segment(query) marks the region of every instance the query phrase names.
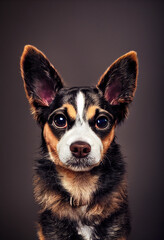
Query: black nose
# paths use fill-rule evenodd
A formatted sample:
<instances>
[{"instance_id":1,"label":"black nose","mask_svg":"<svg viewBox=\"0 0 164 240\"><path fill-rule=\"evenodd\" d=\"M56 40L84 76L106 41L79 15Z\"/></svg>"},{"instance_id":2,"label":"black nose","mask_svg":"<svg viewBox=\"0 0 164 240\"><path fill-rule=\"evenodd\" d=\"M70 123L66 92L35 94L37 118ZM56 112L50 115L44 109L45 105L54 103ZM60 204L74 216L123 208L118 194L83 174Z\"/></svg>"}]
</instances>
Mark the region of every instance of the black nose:
<instances>
[{"instance_id":1,"label":"black nose","mask_svg":"<svg viewBox=\"0 0 164 240\"><path fill-rule=\"evenodd\" d=\"M91 150L91 147L88 143L80 141L79 141L72 143L70 147L70 149L73 155L78 158L82 158L87 156Z\"/></svg>"}]
</instances>

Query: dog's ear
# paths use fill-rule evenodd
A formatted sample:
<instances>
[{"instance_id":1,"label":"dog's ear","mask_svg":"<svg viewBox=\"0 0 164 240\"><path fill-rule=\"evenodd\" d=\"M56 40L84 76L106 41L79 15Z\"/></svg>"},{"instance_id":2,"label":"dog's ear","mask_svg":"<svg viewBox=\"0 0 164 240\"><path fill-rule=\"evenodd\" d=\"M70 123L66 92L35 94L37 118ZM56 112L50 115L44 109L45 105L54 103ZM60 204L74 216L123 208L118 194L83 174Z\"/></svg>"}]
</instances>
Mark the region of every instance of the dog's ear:
<instances>
[{"instance_id":1,"label":"dog's ear","mask_svg":"<svg viewBox=\"0 0 164 240\"><path fill-rule=\"evenodd\" d=\"M125 112L123 114L122 112L122 117L125 117L127 110L127 108L128 104L132 102L136 89L137 84L138 68L138 62L137 55L135 51L131 51L117 59L105 72L100 79L97 86L103 93L104 97L111 105L115 105L119 107Z\"/></svg>"},{"instance_id":2,"label":"dog's ear","mask_svg":"<svg viewBox=\"0 0 164 240\"><path fill-rule=\"evenodd\" d=\"M26 94L32 109L32 111L36 119L39 120L40 115L43 108L49 107L49 106L52 102L54 99L57 92L58 91L63 87L63 84L61 79L59 75L55 69L51 64L43 53L36 48L30 45L26 45L22 54L20 64L21 70L21 74L24 81L24 85Z\"/></svg>"}]
</instances>

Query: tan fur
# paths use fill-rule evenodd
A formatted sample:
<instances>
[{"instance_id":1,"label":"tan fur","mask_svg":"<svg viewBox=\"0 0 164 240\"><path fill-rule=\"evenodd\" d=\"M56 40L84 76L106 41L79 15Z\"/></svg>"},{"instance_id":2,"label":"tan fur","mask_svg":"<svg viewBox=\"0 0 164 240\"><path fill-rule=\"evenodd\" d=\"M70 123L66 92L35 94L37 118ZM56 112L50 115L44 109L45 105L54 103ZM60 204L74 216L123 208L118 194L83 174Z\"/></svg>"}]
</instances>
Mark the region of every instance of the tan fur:
<instances>
[{"instance_id":1,"label":"tan fur","mask_svg":"<svg viewBox=\"0 0 164 240\"><path fill-rule=\"evenodd\" d=\"M120 208L122 203L126 201L127 192L126 189L126 181L123 180L119 185L115 191L111 193L106 196L101 198L101 200L90 209L86 214L86 218L87 218L91 221L95 219L100 220L107 218L110 215L116 211Z\"/></svg>"},{"instance_id":2,"label":"tan fur","mask_svg":"<svg viewBox=\"0 0 164 240\"><path fill-rule=\"evenodd\" d=\"M62 184L66 190L70 193L74 200L76 205L86 205L90 203L91 199L92 193L96 191L97 188L98 176L91 176L90 172L74 172L70 170L57 166L56 168L58 172L61 179Z\"/></svg>"},{"instance_id":3,"label":"tan fur","mask_svg":"<svg viewBox=\"0 0 164 240\"><path fill-rule=\"evenodd\" d=\"M67 103L65 104L61 107L67 108L67 112L70 117L75 120L76 118L76 111L73 105Z\"/></svg>"},{"instance_id":4,"label":"tan fur","mask_svg":"<svg viewBox=\"0 0 164 240\"><path fill-rule=\"evenodd\" d=\"M98 107L99 106L91 105L93 106L89 106L89 107L86 114L86 119L89 120L93 118L96 112L96 110Z\"/></svg>"},{"instance_id":5,"label":"tan fur","mask_svg":"<svg viewBox=\"0 0 164 240\"><path fill-rule=\"evenodd\" d=\"M60 165L63 166L63 164L60 160L58 156L57 149L58 140L53 133L50 128L48 124L49 123L46 123L43 130L43 135L46 142L47 147L52 161L55 162L56 165Z\"/></svg>"},{"instance_id":6,"label":"tan fur","mask_svg":"<svg viewBox=\"0 0 164 240\"><path fill-rule=\"evenodd\" d=\"M39 229L37 233L38 235L39 240L45 240L45 237L43 235L42 229L40 224L38 224L38 229Z\"/></svg>"},{"instance_id":7,"label":"tan fur","mask_svg":"<svg viewBox=\"0 0 164 240\"><path fill-rule=\"evenodd\" d=\"M120 208L122 203L126 201L126 194L127 196L126 187L126 181L123 180L116 189L115 191L100 199L100 201L91 207L90 204L92 201L92 194L96 189L98 178L97 176L91 176L89 172L84 174L77 173L77 175L73 173L67 172L70 170L65 169L59 170L62 167L58 167L59 174L60 174L63 185L68 192L72 194L76 201L76 206L74 207L71 206L69 201L65 201L62 196L58 193L54 191L47 190L47 188L44 184L40 177L35 177L34 182L34 193L36 201L42 206L42 212L46 209L52 210L53 213L60 218L69 218L70 220L74 220L78 221L82 219L86 219L90 221L101 221L116 211ZM80 206L86 203L86 211L84 206ZM78 202L80 205L78 207ZM68 181L67 183L64 181Z\"/></svg>"},{"instance_id":8,"label":"tan fur","mask_svg":"<svg viewBox=\"0 0 164 240\"><path fill-rule=\"evenodd\" d=\"M63 202L59 202L58 204L54 204L50 209L51 209L53 213L61 219L63 218L67 218L71 220L77 221L81 220L84 214L83 213L81 210L81 207L75 208L72 207L69 203Z\"/></svg>"},{"instance_id":9,"label":"tan fur","mask_svg":"<svg viewBox=\"0 0 164 240\"><path fill-rule=\"evenodd\" d=\"M116 125L114 125L111 130L109 134L102 140L103 148L102 156L103 154L102 158L104 156L107 150L108 148L109 150L110 145L114 138L115 133L114 135L115 126Z\"/></svg>"},{"instance_id":10,"label":"tan fur","mask_svg":"<svg viewBox=\"0 0 164 240\"><path fill-rule=\"evenodd\" d=\"M47 209L46 208L50 209L53 205L54 204L58 204L61 200L62 199L61 195L51 191L47 189L47 188L43 182L40 178L40 177L35 176L34 179L34 195L37 202L42 206L43 210Z\"/></svg>"},{"instance_id":11,"label":"tan fur","mask_svg":"<svg viewBox=\"0 0 164 240\"><path fill-rule=\"evenodd\" d=\"M47 210L45 209L51 210L55 215L56 216L60 218L69 218L69 219L78 221L82 216L82 214L81 207L74 208L71 206L69 201L65 201L62 196L58 193L54 191L47 190L47 188L41 179L37 175L37 178L35 175L34 182L34 195L36 200L42 207L42 211Z\"/></svg>"}]
</instances>

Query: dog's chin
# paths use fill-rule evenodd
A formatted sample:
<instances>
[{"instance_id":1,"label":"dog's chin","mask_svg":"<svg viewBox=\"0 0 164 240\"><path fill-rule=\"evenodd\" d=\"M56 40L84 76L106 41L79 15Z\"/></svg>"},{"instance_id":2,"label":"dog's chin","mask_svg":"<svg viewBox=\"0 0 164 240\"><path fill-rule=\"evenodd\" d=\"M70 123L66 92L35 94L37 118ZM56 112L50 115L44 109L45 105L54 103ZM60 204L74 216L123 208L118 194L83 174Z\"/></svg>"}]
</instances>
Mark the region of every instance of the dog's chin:
<instances>
[{"instance_id":1,"label":"dog's chin","mask_svg":"<svg viewBox=\"0 0 164 240\"><path fill-rule=\"evenodd\" d=\"M98 162L94 161L96 160L90 157L84 158L80 158L72 157L71 159L67 160L66 164L65 165L67 168L73 171L78 171L76 172L80 171L78 172L83 171L89 171L96 166L99 165L100 161Z\"/></svg>"}]
</instances>

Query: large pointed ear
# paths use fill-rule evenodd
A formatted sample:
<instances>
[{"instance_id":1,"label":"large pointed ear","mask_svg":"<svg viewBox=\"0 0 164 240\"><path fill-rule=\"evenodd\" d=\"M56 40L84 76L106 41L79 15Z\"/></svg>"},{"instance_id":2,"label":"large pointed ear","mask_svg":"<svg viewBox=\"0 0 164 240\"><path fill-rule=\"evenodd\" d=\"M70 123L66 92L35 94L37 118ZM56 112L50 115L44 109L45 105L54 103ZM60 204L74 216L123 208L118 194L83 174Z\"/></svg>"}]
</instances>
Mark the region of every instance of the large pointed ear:
<instances>
[{"instance_id":1,"label":"large pointed ear","mask_svg":"<svg viewBox=\"0 0 164 240\"><path fill-rule=\"evenodd\" d=\"M97 86L103 93L105 99L112 105L120 106L124 112L124 117L126 114L126 112L128 104L132 102L136 89L137 84L138 70L138 62L137 55L135 51L131 51L117 59L105 72L100 79ZM122 108L126 106L126 110Z\"/></svg>"},{"instance_id":2,"label":"large pointed ear","mask_svg":"<svg viewBox=\"0 0 164 240\"><path fill-rule=\"evenodd\" d=\"M36 48L30 45L26 45L22 54L20 64L21 70L21 74L24 81L24 86L26 94L27 97L32 109L32 111L36 119L39 120L40 115L42 110L49 106L52 102L54 99L57 92L58 91L63 87L63 84L61 79L59 75L55 69L51 64L43 53Z\"/></svg>"}]
</instances>

